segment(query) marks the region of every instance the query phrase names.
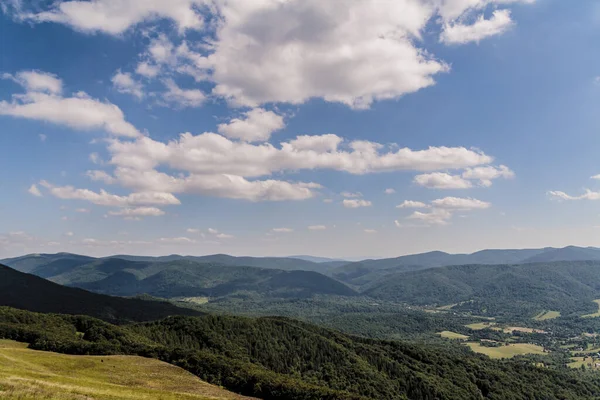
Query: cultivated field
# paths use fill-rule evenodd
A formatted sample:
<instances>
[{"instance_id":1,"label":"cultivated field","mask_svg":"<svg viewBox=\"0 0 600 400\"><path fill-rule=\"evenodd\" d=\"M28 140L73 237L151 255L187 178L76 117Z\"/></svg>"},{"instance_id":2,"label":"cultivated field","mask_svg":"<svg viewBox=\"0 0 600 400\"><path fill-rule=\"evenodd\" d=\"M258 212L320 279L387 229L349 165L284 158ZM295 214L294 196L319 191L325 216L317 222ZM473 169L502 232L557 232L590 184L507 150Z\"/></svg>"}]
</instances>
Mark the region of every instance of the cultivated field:
<instances>
[{"instance_id":1,"label":"cultivated field","mask_svg":"<svg viewBox=\"0 0 600 400\"><path fill-rule=\"evenodd\" d=\"M474 352L485 354L492 358L510 358L517 355L528 354L545 354L542 347L536 345L525 343L520 343L505 345L498 347L489 347L481 346L479 343L473 342L466 343Z\"/></svg>"},{"instance_id":2,"label":"cultivated field","mask_svg":"<svg viewBox=\"0 0 600 400\"><path fill-rule=\"evenodd\" d=\"M496 324L492 322L477 322L479 323L474 323L466 325L465 326L473 330L481 330L486 328L490 328Z\"/></svg>"},{"instance_id":3,"label":"cultivated field","mask_svg":"<svg viewBox=\"0 0 600 400\"><path fill-rule=\"evenodd\" d=\"M202 381L191 374L177 367L156 360L130 356L74 356L26 349L26 344L0 339L0 398L25 400L36 399L81 400L119 400L123 399L138 400L167 400L250 399L226 391Z\"/></svg>"},{"instance_id":4,"label":"cultivated field","mask_svg":"<svg viewBox=\"0 0 600 400\"><path fill-rule=\"evenodd\" d=\"M465 340L469 338L469 336L450 331L443 331L438 333L441 337L451 339Z\"/></svg>"},{"instance_id":5,"label":"cultivated field","mask_svg":"<svg viewBox=\"0 0 600 400\"><path fill-rule=\"evenodd\" d=\"M544 311L534 317L534 320L540 321L552 319L559 317L561 316L560 312L556 311Z\"/></svg>"},{"instance_id":6,"label":"cultivated field","mask_svg":"<svg viewBox=\"0 0 600 400\"><path fill-rule=\"evenodd\" d=\"M581 317L585 318L589 318L600 317L600 299L597 299L593 301L598 304L598 310L596 313L584 315Z\"/></svg>"}]
</instances>

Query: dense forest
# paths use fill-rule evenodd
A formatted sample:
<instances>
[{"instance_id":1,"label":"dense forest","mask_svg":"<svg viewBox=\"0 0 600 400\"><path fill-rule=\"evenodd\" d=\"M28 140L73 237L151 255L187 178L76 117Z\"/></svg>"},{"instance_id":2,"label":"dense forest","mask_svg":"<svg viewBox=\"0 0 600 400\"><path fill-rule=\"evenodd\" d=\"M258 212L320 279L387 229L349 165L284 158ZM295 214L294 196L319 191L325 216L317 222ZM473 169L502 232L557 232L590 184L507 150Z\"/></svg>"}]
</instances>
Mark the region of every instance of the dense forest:
<instances>
[{"instance_id":1,"label":"dense forest","mask_svg":"<svg viewBox=\"0 0 600 400\"><path fill-rule=\"evenodd\" d=\"M199 317L174 316L159 321L116 326L90 317L35 313L2 307L0 311L0 337L29 342L31 348L73 354L130 354L156 358L181 367L209 382L221 385L233 391L266 399L490 399L593 399L600 390L600 377L594 374L540 368L525 360L496 361L470 353L467 349L451 346L421 346L395 341L382 341L349 336L312 325L284 318L249 318L206 315Z\"/></svg>"}]
</instances>

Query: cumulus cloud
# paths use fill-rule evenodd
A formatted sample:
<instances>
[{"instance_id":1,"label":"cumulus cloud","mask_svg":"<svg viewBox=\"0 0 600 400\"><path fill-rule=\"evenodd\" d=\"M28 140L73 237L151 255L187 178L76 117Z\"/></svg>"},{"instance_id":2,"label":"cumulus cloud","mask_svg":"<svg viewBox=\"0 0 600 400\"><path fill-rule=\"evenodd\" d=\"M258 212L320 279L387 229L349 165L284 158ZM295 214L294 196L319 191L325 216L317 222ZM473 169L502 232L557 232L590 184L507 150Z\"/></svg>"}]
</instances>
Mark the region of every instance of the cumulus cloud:
<instances>
[{"instance_id":1,"label":"cumulus cloud","mask_svg":"<svg viewBox=\"0 0 600 400\"><path fill-rule=\"evenodd\" d=\"M232 139L239 139L250 142L261 141L267 141L273 132L282 129L285 125L283 117L273 112L260 108L256 108L249 111L245 112L243 118L235 118L226 124L221 124L217 127L220 134Z\"/></svg>"},{"instance_id":2,"label":"cumulus cloud","mask_svg":"<svg viewBox=\"0 0 600 400\"><path fill-rule=\"evenodd\" d=\"M471 188L472 186L471 182L459 176L441 172L434 172L434 173L415 175L413 182L420 186L435 189L464 189Z\"/></svg>"},{"instance_id":3,"label":"cumulus cloud","mask_svg":"<svg viewBox=\"0 0 600 400\"><path fill-rule=\"evenodd\" d=\"M478 180L480 186L488 187L492 185L492 180L500 178L510 179L515 176L514 172L504 165L501 165L497 167L491 166L481 166L473 168L468 168L463 172L462 177L466 179L473 180Z\"/></svg>"},{"instance_id":4,"label":"cumulus cloud","mask_svg":"<svg viewBox=\"0 0 600 400\"><path fill-rule=\"evenodd\" d=\"M428 205L424 203L419 201L405 200L404 202L396 206L396 208L425 208L429 207Z\"/></svg>"},{"instance_id":5,"label":"cumulus cloud","mask_svg":"<svg viewBox=\"0 0 600 400\"><path fill-rule=\"evenodd\" d=\"M491 203L472 198L445 197L445 198L435 200L431 201L432 206L446 209L463 210L482 209L486 209L490 207Z\"/></svg>"},{"instance_id":6,"label":"cumulus cloud","mask_svg":"<svg viewBox=\"0 0 600 400\"><path fill-rule=\"evenodd\" d=\"M391 188L386 188L388 189L385 189L384 193L387 194L392 194L396 193L395 189Z\"/></svg>"},{"instance_id":7,"label":"cumulus cloud","mask_svg":"<svg viewBox=\"0 0 600 400\"><path fill-rule=\"evenodd\" d=\"M138 64L137 72L147 77L158 76L158 64L170 63L172 71L189 74L199 81L207 81L214 86L212 93L238 105L257 107L264 103L281 102L299 104L313 98L342 103L354 108L368 108L374 101L396 98L434 85L436 76L449 70L448 65L423 48L422 34L436 25L442 27L441 42L464 43L503 33L511 22L509 10L504 9L495 11L489 19L480 18L469 24L474 13L482 13L486 6L528 3L533 0L400 0L383 2L376 0L352 1L341 8L332 3L314 0L262 1L232 0L227 1L183 0L166 1L160 0L72 0L49 2L40 12L32 7L24 7L18 13L18 20L61 23L83 32L119 35L134 26L165 19L174 24L182 35L187 30L197 30L200 37L196 42L187 36L177 45L152 47L149 51L153 63Z\"/></svg>"},{"instance_id":8,"label":"cumulus cloud","mask_svg":"<svg viewBox=\"0 0 600 400\"><path fill-rule=\"evenodd\" d=\"M43 121L67 126L71 128L85 130L100 129L116 136L136 137L142 135L135 127L125 120L123 112L114 104L94 99L83 92L79 92L70 97L63 97L60 93L61 87L52 82L55 78L47 76L39 72L34 72L33 77L17 79L27 91L23 94L14 94L10 102L6 101L0 101L0 115L6 115L21 118Z\"/></svg>"},{"instance_id":9,"label":"cumulus cloud","mask_svg":"<svg viewBox=\"0 0 600 400\"><path fill-rule=\"evenodd\" d=\"M364 232L368 234L372 234L377 233L377 230L373 229L364 229Z\"/></svg>"},{"instance_id":10,"label":"cumulus cloud","mask_svg":"<svg viewBox=\"0 0 600 400\"><path fill-rule=\"evenodd\" d=\"M169 193L159 192L145 192L133 193L126 196L121 196L109 193L104 190L96 192L86 189L77 189L71 186L56 186L42 180L39 184L48 189L49 193L58 198L63 199L88 201L96 205L118 207L124 207L146 205L177 205L181 203L176 197Z\"/></svg>"},{"instance_id":11,"label":"cumulus cloud","mask_svg":"<svg viewBox=\"0 0 600 400\"><path fill-rule=\"evenodd\" d=\"M144 98L143 85L135 80L130 73L124 73L119 70L115 74L111 79L112 84L118 92L133 95L139 99Z\"/></svg>"},{"instance_id":12,"label":"cumulus cloud","mask_svg":"<svg viewBox=\"0 0 600 400\"><path fill-rule=\"evenodd\" d=\"M119 216L127 218L136 218L152 216L161 216L165 214L164 210L154 207L138 207L134 208L124 208L117 211L109 211L107 215L115 216Z\"/></svg>"},{"instance_id":13,"label":"cumulus cloud","mask_svg":"<svg viewBox=\"0 0 600 400\"><path fill-rule=\"evenodd\" d=\"M75 211L78 213L89 213L90 211L89 209L85 208L77 208Z\"/></svg>"},{"instance_id":14,"label":"cumulus cloud","mask_svg":"<svg viewBox=\"0 0 600 400\"><path fill-rule=\"evenodd\" d=\"M548 191L547 194L552 198L560 200L600 200L600 192L594 192L589 189L585 189L585 193L581 195L577 196L568 195L564 192L560 191Z\"/></svg>"},{"instance_id":15,"label":"cumulus cloud","mask_svg":"<svg viewBox=\"0 0 600 400\"><path fill-rule=\"evenodd\" d=\"M308 226L308 229L314 231L321 230L325 230L328 228L324 225L312 225Z\"/></svg>"},{"instance_id":16,"label":"cumulus cloud","mask_svg":"<svg viewBox=\"0 0 600 400\"><path fill-rule=\"evenodd\" d=\"M447 225L453 214L449 211L444 209L432 209L431 211L426 213L418 211L414 211L411 215L407 217L408 219L417 220L424 223L428 225Z\"/></svg>"},{"instance_id":17,"label":"cumulus cloud","mask_svg":"<svg viewBox=\"0 0 600 400\"><path fill-rule=\"evenodd\" d=\"M447 44L464 44L470 42L478 42L488 37L498 35L503 33L513 25L510 10L495 10L490 19L485 19L484 15L480 15L473 24L467 25L459 22L455 23L449 23L445 24L439 41L441 41Z\"/></svg>"},{"instance_id":18,"label":"cumulus cloud","mask_svg":"<svg viewBox=\"0 0 600 400\"><path fill-rule=\"evenodd\" d=\"M41 197L43 196L36 184L33 184L29 187L28 192L32 195L37 197Z\"/></svg>"},{"instance_id":19,"label":"cumulus cloud","mask_svg":"<svg viewBox=\"0 0 600 400\"><path fill-rule=\"evenodd\" d=\"M21 71L14 75L6 73L2 75L3 78L12 80L22 86L26 91L37 92L44 92L52 94L60 94L62 91L62 82L56 75L41 71L35 71Z\"/></svg>"},{"instance_id":20,"label":"cumulus cloud","mask_svg":"<svg viewBox=\"0 0 600 400\"><path fill-rule=\"evenodd\" d=\"M470 150L463 147L432 147L422 150L414 150L407 148L396 149L372 142L355 140L350 142L342 148L337 145L326 150L320 145L314 144L319 140L309 140L304 136L282 143L279 148L269 143L254 144L232 141L218 134L208 132L197 135L186 133L181 134L178 139L165 143L142 137L135 141L112 141L109 150L112 154L112 163L124 167L140 169L153 167L160 164L165 164L173 168L200 174L219 173L251 177L267 175L277 172L306 169L329 169L358 174L407 170L432 171L449 168L465 168L488 164L494 159L480 151ZM317 135L308 138L315 139L324 139ZM341 144L342 139L336 141Z\"/></svg>"},{"instance_id":21,"label":"cumulus cloud","mask_svg":"<svg viewBox=\"0 0 600 400\"><path fill-rule=\"evenodd\" d=\"M342 203L344 207L349 208L371 207L372 203L373 202L369 201L360 199L344 199Z\"/></svg>"},{"instance_id":22,"label":"cumulus cloud","mask_svg":"<svg viewBox=\"0 0 600 400\"><path fill-rule=\"evenodd\" d=\"M108 0L74 1L54 2L50 9L39 13L23 13L20 17L39 22L54 22L67 25L76 30L90 33L99 32L115 35L121 34L133 26L145 22L165 18L173 21L181 32L189 29L198 30L204 26L202 15L195 10L196 6L202 5L205 1L191 0L126 0L120 1Z\"/></svg>"},{"instance_id":23,"label":"cumulus cloud","mask_svg":"<svg viewBox=\"0 0 600 400\"><path fill-rule=\"evenodd\" d=\"M201 106L206 99L205 93L198 89L182 89L171 79L165 79L164 84L168 90L163 95L163 97L168 103L181 108L192 108Z\"/></svg>"}]
</instances>

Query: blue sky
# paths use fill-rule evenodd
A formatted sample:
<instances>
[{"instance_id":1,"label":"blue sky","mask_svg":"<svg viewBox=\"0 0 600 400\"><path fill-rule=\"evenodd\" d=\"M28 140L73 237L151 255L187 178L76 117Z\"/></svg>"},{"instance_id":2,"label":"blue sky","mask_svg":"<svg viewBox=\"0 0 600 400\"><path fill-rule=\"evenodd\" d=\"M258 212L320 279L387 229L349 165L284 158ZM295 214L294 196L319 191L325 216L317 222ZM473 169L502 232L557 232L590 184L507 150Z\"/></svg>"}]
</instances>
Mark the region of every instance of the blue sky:
<instances>
[{"instance_id":1,"label":"blue sky","mask_svg":"<svg viewBox=\"0 0 600 400\"><path fill-rule=\"evenodd\" d=\"M469 252L484 248L514 248L574 245L600 246L600 189L598 160L600 108L600 6L596 1L520 0L439 0L357 1L342 9L334 3L295 0L254 2L193 0L160 1L114 0L31 2L3 0L0 18L0 148L4 149L0 164L0 257L33 252L69 251L97 255L118 253L276 255L305 254L351 258L392 256L431 250Z\"/></svg>"}]
</instances>

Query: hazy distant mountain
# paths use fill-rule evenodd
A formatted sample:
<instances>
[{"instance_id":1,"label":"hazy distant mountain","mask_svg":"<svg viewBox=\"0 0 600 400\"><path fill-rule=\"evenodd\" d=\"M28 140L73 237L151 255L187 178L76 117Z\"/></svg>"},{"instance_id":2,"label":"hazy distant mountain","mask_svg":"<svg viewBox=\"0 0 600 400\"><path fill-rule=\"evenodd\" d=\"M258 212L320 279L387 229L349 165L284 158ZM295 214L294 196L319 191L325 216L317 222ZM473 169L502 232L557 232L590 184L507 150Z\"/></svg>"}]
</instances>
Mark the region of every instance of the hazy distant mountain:
<instances>
[{"instance_id":1,"label":"hazy distant mountain","mask_svg":"<svg viewBox=\"0 0 600 400\"><path fill-rule=\"evenodd\" d=\"M32 311L71 314L84 314L111 321L143 321L162 318L172 315L200 315L201 313L188 309L177 307L171 303L138 299L129 299L93 293L81 289L65 287L36 276L20 272L0 264L0 305L13 307Z\"/></svg>"},{"instance_id":2,"label":"hazy distant mountain","mask_svg":"<svg viewBox=\"0 0 600 400\"><path fill-rule=\"evenodd\" d=\"M431 268L454 265L482 264L486 265L503 264L519 264L535 262L556 261L575 261L600 260L600 249L570 246L562 249L549 248L537 249L512 249L500 250L492 249L479 251L471 254L453 254L437 251L385 259L367 260L351 263L330 269L329 275L344 282L357 286L368 284L388 274L413 271Z\"/></svg>"},{"instance_id":3,"label":"hazy distant mountain","mask_svg":"<svg viewBox=\"0 0 600 400\"><path fill-rule=\"evenodd\" d=\"M288 258L298 259L315 263L340 262L348 262L347 260L334 258L321 257L306 255L295 255L293 256L289 256Z\"/></svg>"},{"instance_id":4,"label":"hazy distant mountain","mask_svg":"<svg viewBox=\"0 0 600 400\"><path fill-rule=\"evenodd\" d=\"M316 294L355 295L354 291L341 282L311 270L321 265L307 261L287 258L267 258L235 257L224 255L197 257L170 256L154 258L150 257L128 257L137 260L145 259L149 261L137 261L115 258L102 258L98 259L71 254L62 253L58 255L32 255L6 260L17 267L25 267L33 274L63 285L73 286L105 294L125 296L144 294L168 298L183 296L187 297L200 296L219 297L242 293L252 293L259 296L278 297L309 297ZM257 268L265 264L270 268ZM258 266L247 266L253 264Z\"/></svg>"}]
</instances>

